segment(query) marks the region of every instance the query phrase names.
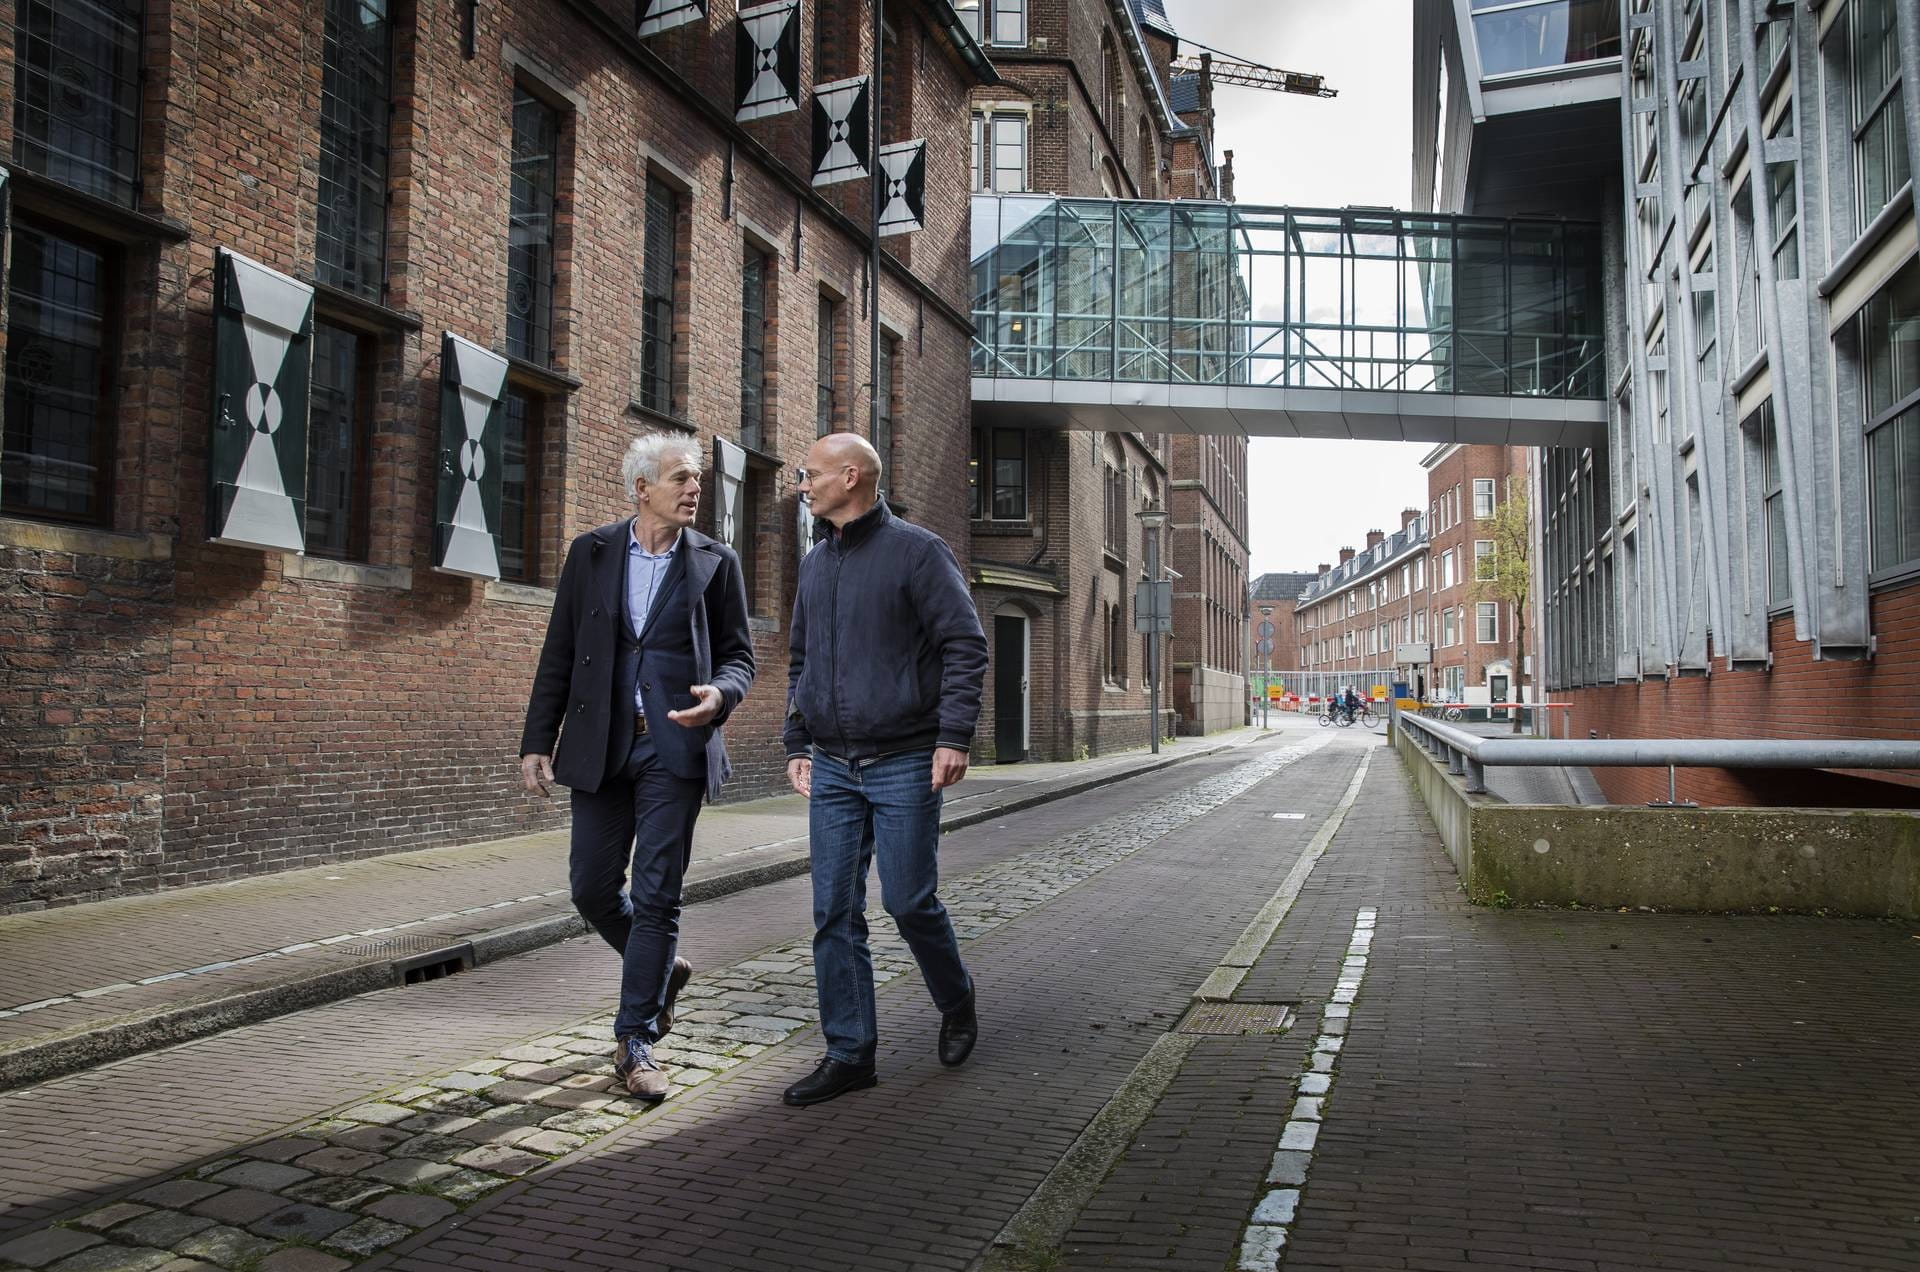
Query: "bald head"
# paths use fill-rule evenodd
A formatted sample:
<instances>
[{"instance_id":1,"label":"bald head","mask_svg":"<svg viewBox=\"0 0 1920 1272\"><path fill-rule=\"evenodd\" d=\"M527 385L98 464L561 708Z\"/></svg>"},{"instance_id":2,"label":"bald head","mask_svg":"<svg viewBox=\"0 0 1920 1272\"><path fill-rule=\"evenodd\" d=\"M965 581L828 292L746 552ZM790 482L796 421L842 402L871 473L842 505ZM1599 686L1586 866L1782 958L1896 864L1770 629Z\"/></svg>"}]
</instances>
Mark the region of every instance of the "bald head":
<instances>
[{"instance_id":1,"label":"bald head","mask_svg":"<svg viewBox=\"0 0 1920 1272\"><path fill-rule=\"evenodd\" d=\"M819 465L822 469L839 468L850 465L858 470L861 487L876 487L881 474L881 460L873 446L864 438L853 432L835 432L821 438L814 444L813 451L823 462Z\"/></svg>"},{"instance_id":2,"label":"bald head","mask_svg":"<svg viewBox=\"0 0 1920 1272\"><path fill-rule=\"evenodd\" d=\"M842 526L866 513L876 503L881 472L881 460L874 448L863 438L851 432L834 432L816 440L809 449L804 467L808 478L803 490L810 500L814 515Z\"/></svg>"}]
</instances>

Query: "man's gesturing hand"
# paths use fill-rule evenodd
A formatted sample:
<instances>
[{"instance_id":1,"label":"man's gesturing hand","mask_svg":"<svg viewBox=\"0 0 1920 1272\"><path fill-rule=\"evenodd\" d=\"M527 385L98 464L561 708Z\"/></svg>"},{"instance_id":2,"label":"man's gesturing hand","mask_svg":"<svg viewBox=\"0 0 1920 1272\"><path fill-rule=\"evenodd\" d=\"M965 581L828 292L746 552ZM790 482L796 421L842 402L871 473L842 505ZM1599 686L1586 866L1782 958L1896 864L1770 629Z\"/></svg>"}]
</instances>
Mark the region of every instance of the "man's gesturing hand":
<instances>
[{"instance_id":1,"label":"man's gesturing hand","mask_svg":"<svg viewBox=\"0 0 1920 1272\"><path fill-rule=\"evenodd\" d=\"M529 793L537 793L545 796L550 794L550 787L555 781L550 755L526 755L521 758L521 772L525 789Z\"/></svg>"},{"instance_id":2,"label":"man's gesturing hand","mask_svg":"<svg viewBox=\"0 0 1920 1272\"><path fill-rule=\"evenodd\" d=\"M790 783L795 791L805 797L810 798L811 782L811 759L803 756L788 759L787 772Z\"/></svg>"},{"instance_id":3,"label":"man's gesturing hand","mask_svg":"<svg viewBox=\"0 0 1920 1272\"><path fill-rule=\"evenodd\" d=\"M933 755L931 788L936 791L955 784L963 779L968 767L970 756L966 750L942 746L936 748Z\"/></svg>"},{"instance_id":4,"label":"man's gesturing hand","mask_svg":"<svg viewBox=\"0 0 1920 1272\"><path fill-rule=\"evenodd\" d=\"M699 705L691 708L668 711L668 719L684 728L695 728L709 723L718 715L723 703L720 691L714 685L695 685L690 687L690 693L699 699Z\"/></svg>"}]
</instances>

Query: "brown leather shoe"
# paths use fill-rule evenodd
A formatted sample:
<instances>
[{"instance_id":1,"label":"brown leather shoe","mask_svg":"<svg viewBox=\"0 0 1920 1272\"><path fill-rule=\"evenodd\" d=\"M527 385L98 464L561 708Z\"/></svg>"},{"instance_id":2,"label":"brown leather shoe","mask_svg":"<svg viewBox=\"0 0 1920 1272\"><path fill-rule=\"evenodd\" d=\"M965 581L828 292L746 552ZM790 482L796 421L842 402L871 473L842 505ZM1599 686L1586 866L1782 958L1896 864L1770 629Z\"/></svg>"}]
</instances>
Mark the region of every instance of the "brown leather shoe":
<instances>
[{"instance_id":1,"label":"brown leather shoe","mask_svg":"<svg viewBox=\"0 0 1920 1272\"><path fill-rule=\"evenodd\" d=\"M667 982L664 1007L658 1017L658 1034L663 1037L672 1029L675 1003L678 995L690 979L693 970L688 960L676 956Z\"/></svg>"},{"instance_id":2,"label":"brown leather shoe","mask_svg":"<svg viewBox=\"0 0 1920 1272\"><path fill-rule=\"evenodd\" d=\"M668 1094L670 1084L668 1076L659 1066L651 1054L651 1045L638 1036L630 1036L620 1041L620 1057L615 1065L614 1077L631 1096L651 1102L659 1102Z\"/></svg>"}]
</instances>

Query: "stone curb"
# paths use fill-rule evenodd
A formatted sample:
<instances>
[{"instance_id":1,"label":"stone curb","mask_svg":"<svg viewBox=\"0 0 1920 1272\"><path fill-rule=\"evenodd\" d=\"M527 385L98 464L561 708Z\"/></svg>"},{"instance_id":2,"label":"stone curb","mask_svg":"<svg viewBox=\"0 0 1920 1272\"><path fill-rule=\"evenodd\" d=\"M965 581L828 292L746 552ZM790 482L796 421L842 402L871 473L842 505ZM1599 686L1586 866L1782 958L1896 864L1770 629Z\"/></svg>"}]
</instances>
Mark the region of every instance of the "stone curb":
<instances>
[{"instance_id":1,"label":"stone curb","mask_svg":"<svg viewBox=\"0 0 1920 1272\"><path fill-rule=\"evenodd\" d=\"M583 934L587 927L575 913L565 913L451 940L444 949L320 972L202 1002L160 1008L100 1022L66 1034L0 1048L0 1091L15 1089L95 1067L103 1063L205 1037L286 1014L405 983L405 968L436 957L461 957L475 966L522 954ZM1077 779L942 818L941 831L951 832L1246 745L1233 742ZM808 873L808 857L799 854L689 881L683 891L684 904L701 903Z\"/></svg>"}]
</instances>

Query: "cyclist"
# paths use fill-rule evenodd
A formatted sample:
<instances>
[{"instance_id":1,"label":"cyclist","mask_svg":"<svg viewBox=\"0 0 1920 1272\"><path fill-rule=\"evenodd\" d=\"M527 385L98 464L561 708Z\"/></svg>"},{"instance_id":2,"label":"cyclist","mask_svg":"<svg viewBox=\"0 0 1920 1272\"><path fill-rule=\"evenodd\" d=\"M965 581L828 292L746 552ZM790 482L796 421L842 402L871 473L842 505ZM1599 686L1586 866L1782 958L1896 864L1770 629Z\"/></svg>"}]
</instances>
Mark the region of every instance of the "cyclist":
<instances>
[{"instance_id":1,"label":"cyclist","mask_svg":"<svg viewBox=\"0 0 1920 1272\"><path fill-rule=\"evenodd\" d=\"M1348 686L1344 691L1343 700L1343 707L1350 723L1354 721L1358 713L1360 704L1358 696L1352 687Z\"/></svg>"}]
</instances>

